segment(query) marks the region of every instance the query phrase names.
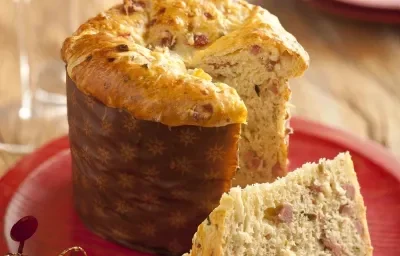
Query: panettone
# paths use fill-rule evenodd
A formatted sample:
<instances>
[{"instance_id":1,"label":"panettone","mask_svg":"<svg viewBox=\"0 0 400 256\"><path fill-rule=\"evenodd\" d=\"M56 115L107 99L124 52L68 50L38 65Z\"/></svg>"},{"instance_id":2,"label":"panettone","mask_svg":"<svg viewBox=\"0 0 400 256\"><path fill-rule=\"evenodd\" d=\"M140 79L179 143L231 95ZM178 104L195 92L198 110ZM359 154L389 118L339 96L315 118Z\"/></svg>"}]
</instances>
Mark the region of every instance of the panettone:
<instances>
[{"instance_id":1,"label":"panettone","mask_svg":"<svg viewBox=\"0 0 400 256\"><path fill-rule=\"evenodd\" d=\"M231 256L235 255L248 256L318 256L339 256L343 255L360 256L371 256L373 251L366 219L366 211L357 178L350 155L346 153L342 153L333 160L322 160L317 164L306 164L300 169L273 183L251 185L242 190L238 187L232 188L228 194L224 194L220 204L200 226L194 237L192 250L189 256Z\"/></svg>"},{"instance_id":2,"label":"panettone","mask_svg":"<svg viewBox=\"0 0 400 256\"><path fill-rule=\"evenodd\" d=\"M244 184L272 179L286 172L287 141L285 123L289 116L286 105L290 95L286 79L303 74L308 64L308 56L294 38L282 28L276 17L261 8L240 0L125 0L123 4L114 7L87 21L63 44L62 55L68 74L68 114L73 165L75 200L78 212L86 224L99 235L131 247L163 254L179 254L190 248L190 238L199 224L218 202L221 194L230 188L232 179L237 172L234 184ZM240 169L237 155L241 126L243 131L240 143ZM249 110L249 122L246 126L247 110Z\"/></svg>"}]
</instances>

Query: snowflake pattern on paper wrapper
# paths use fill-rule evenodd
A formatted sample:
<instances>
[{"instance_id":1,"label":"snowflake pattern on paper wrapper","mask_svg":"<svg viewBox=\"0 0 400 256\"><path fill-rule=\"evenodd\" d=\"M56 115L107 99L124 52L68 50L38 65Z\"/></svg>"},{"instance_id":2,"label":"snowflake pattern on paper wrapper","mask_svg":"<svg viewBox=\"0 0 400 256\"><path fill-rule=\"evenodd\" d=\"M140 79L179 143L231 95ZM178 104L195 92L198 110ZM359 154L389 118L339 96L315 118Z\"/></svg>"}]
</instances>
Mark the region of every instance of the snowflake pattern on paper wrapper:
<instances>
[{"instance_id":1,"label":"snowflake pattern on paper wrapper","mask_svg":"<svg viewBox=\"0 0 400 256\"><path fill-rule=\"evenodd\" d=\"M211 170L210 172L205 172L204 177L204 179L209 181L210 180L215 180L219 178L220 178L220 174L219 172L215 170Z\"/></svg>"},{"instance_id":2,"label":"snowflake pattern on paper wrapper","mask_svg":"<svg viewBox=\"0 0 400 256\"><path fill-rule=\"evenodd\" d=\"M110 160L111 156L109 151L102 147L101 146L98 150L99 159L101 163L106 164L108 164L109 160Z\"/></svg>"},{"instance_id":3,"label":"snowflake pattern on paper wrapper","mask_svg":"<svg viewBox=\"0 0 400 256\"><path fill-rule=\"evenodd\" d=\"M97 176L95 179L96 184L97 188L101 191L105 191L106 189L106 185L107 179L105 177L101 176Z\"/></svg>"},{"instance_id":4,"label":"snowflake pattern on paper wrapper","mask_svg":"<svg viewBox=\"0 0 400 256\"><path fill-rule=\"evenodd\" d=\"M173 198L180 200L186 200L190 198L190 192L189 192L185 190L175 190L171 192Z\"/></svg>"},{"instance_id":5,"label":"snowflake pattern on paper wrapper","mask_svg":"<svg viewBox=\"0 0 400 256\"><path fill-rule=\"evenodd\" d=\"M134 187L135 181L135 177L132 175L125 173L122 173L118 174L118 182L119 186L120 186L125 189L130 189Z\"/></svg>"},{"instance_id":6,"label":"snowflake pattern on paper wrapper","mask_svg":"<svg viewBox=\"0 0 400 256\"><path fill-rule=\"evenodd\" d=\"M126 202L122 200L118 200L116 204L116 206L115 210L119 213L124 215L125 214L129 212L130 208L129 209L129 204Z\"/></svg>"},{"instance_id":7,"label":"snowflake pattern on paper wrapper","mask_svg":"<svg viewBox=\"0 0 400 256\"><path fill-rule=\"evenodd\" d=\"M178 239L176 239L172 240L168 245L168 248L171 252L176 253L178 253L182 251L183 249L182 245L176 240Z\"/></svg>"},{"instance_id":8,"label":"snowflake pattern on paper wrapper","mask_svg":"<svg viewBox=\"0 0 400 256\"><path fill-rule=\"evenodd\" d=\"M151 139L146 145L147 148L149 152L150 152L155 156L159 155L161 156L166 148L164 145L164 142L161 141L157 139Z\"/></svg>"},{"instance_id":9,"label":"snowflake pattern on paper wrapper","mask_svg":"<svg viewBox=\"0 0 400 256\"><path fill-rule=\"evenodd\" d=\"M124 120L123 128L130 132L132 132L137 131L137 130L139 127L136 119L130 116L131 117L126 117Z\"/></svg>"},{"instance_id":10,"label":"snowflake pattern on paper wrapper","mask_svg":"<svg viewBox=\"0 0 400 256\"><path fill-rule=\"evenodd\" d=\"M191 145L189 144L194 144L194 142L198 139L195 132L193 130L189 129L183 129L185 130L181 130L179 134L179 141L185 145L186 146Z\"/></svg>"},{"instance_id":11,"label":"snowflake pattern on paper wrapper","mask_svg":"<svg viewBox=\"0 0 400 256\"><path fill-rule=\"evenodd\" d=\"M149 222L145 222L145 223L140 224L140 230L141 234L142 234L148 237L154 237L156 232L156 228L154 224Z\"/></svg>"},{"instance_id":12,"label":"snowflake pattern on paper wrapper","mask_svg":"<svg viewBox=\"0 0 400 256\"><path fill-rule=\"evenodd\" d=\"M121 156L124 161L127 162L135 158L137 153L135 148L127 144L122 144L120 148Z\"/></svg>"},{"instance_id":13,"label":"snowflake pattern on paper wrapper","mask_svg":"<svg viewBox=\"0 0 400 256\"><path fill-rule=\"evenodd\" d=\"M175 170L179 172L183 175L184 175L190 172L193 167L191 162L188 158L184 157L176 159L170 162L170 169Z\"/></svg>"},{"instance_id":14,"label":"snowflake pattern on paper wrapper","mask_svg":"<svg viewBox=\"0 0 400 256\"><path fill-rule=\"evenodd\" d=\"M101 123L102 133L105 136L109 136L111 134L112 130L112 125L108 120L104 118Z\"/></svg>"},{"instance_id":15,"label":"snowflake pattern on paper wrapper","mask_svg":"<svg viewBox=\"0 0 400 256\"><path fill-rule=\"evenodd\" d=\"M172 213L171 213L169 217L169 222L172 227L177 228L183 228L187 222L186 215L185 215L179 211L177 211Z\"/></svg>"},{"instance_id":16,"label":"snowflake pattern on paper wrapper","mask_svg":"<svg viewBox=\"0 0 400 256\"><path fill-rule=\"evenodd\" d=\"M211 148L206 152L206 156L207 160L214 162L218 160L223 160L225 154L223 146L220 146L216 144L216 145Z\"/></svg>"},{"instance_id":17,"label":"snowflake pattern on paper wrapper","mask_svg":"<svg viewBox=\"0 0 400 256\"><path fill-rule=\"evenodd\" d=\"M88 121L90 120L85 119L87 120L84 120L83 130L86 136L90 136L92 133L92 126L90 122Z\"/></svg>"}]
</instances>

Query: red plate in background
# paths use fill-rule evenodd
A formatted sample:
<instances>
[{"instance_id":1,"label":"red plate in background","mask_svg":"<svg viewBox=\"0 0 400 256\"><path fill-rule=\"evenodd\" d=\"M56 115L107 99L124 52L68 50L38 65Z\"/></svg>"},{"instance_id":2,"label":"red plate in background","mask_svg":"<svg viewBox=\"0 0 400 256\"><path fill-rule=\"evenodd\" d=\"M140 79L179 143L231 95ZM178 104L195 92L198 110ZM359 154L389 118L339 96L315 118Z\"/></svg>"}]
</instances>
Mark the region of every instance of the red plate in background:
<instances>
[{"instance_id":1,"label":"red plate in background","mask_svg":"<svg viewBox=\"0 0 400 256\"><path fill-rule=\"evenodd\" d=\"M17 244L10 239L8 235L10 228L17 220L26 215L35 215L39 221L39 228L36 234L26 244L26 254L30 256L55 256L68 247L76 245L84 247L87 251L89 256L108 256L112 255L137 256L146 255L141 253L135 252L101 239L86 229L75 213L72 206L71 167L68 139L64 137L50 143L23 159L0 180L0 228L2 232L0 239L0 256L9 251L16 252ZM316 161L320 158L333 158L340 152L351 151L362 189L362 193L368 208L368 221L373 244L375 248L374 256L400 256L400 165L395 158L382 147L372 142L362 141L346 133L310 121L294 118L291 123L296 133L291 137L290 150L291 169L298 167L303 163Z\"/></svg>"},{"instance_id":2,"label":"red plate in background","mask_svg":"<svg viewBox=\"0 0 400 256\"><path fill-rule=\"evenodd\" d=\"M335 0L337 1L346 3L363 7L367 7L385 9L395 9L400 10L400 1L398 0Z\"/></svg>"},{"instance_id":3,"label":"red plate in background","mask_svg":"<svg viewBox=\"0 0 400 256\"><path fill-rule=\"evenodd\" d=\"M314 7L335 15L357 20L368 22L388 24L400 24L400 7L395 8L383 8L382 4L379 5L379 8L373 8L377 5L373 6L370 0L369 5L365 4L368 2L361 0L302 0ZM358 5L356 3L357 1Z\"/></svg>"}]
</instances>

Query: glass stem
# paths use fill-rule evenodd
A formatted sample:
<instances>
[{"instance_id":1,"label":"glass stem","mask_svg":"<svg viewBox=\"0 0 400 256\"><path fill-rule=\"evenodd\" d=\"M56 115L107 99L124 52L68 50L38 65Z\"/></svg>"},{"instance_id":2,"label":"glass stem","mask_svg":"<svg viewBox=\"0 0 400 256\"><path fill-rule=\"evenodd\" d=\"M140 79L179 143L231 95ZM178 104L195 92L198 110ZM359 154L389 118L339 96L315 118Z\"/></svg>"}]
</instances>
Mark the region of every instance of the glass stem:
<instances>
[{"instance_id":1,"label":"glass stem","mask_svg":"<svg viewBox=\"0 0 400 256\"><path fill-rule=\"evenodd\" d=\"M69 29L69 33L71 33L71 34L76 30L78 29L79 23L79 18L78 20L79 15L79 11L78 0L70 0L69 3L70 4L69 9L70 7L69 14L69 18L70 20L69 25L70 25Z\"/></svg>"},{"instance_id":2,"label":"glass stem","mask_svg":"<svg viewBox=\"0 0 400 256\"><path fill-rule=\"evenodd\" d=\"M26 22L25 18L28 13L25 13L26 5L30 5L30 0L15 0L16 10L16 23L17 39L19 47L20 74L21 98L21 106L19 112L19 117L24 120L30 119L32 116L32 107L33 95L32 91L31 82L29 59L27 42L29 42L26 31Z\"/></svg>"}]
</instances>

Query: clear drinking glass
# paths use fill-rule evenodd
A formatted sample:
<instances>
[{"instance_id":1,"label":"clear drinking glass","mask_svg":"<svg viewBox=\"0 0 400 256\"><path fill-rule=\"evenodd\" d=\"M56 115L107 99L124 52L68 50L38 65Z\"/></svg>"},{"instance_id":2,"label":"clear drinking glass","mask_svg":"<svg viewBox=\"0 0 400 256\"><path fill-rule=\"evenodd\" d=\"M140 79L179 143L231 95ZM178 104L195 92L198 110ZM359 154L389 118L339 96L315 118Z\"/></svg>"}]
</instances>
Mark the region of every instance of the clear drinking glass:
<instances>
[{"instance_id":1,"label":"clear drinking glass","mask_svg":"<svg viewBox=\"0 0 400 256\"><path fill-rule=\"evenodd\" d=\"M19 67L13 72L1 73L0 83L7 83L0 86L6 92L0 95L0 101L8 101L7 105L0 102L0 156L2 150L9 153L24 154L33 151L36 147L50 139L67 133L65 84L66 80L65 66L60 57L60 49L65 38L73 33L81 23L90 17L114 4L123 2L120 0L1 0L8 2L4 4L8 12L14 11L14 18L8 29L10 36L4 36L5 40L12 40L15 44L8 42L9 64L13 65L18 63ZM21 97L11 97L17 94Z\"/></svg>"}]
</instances>

